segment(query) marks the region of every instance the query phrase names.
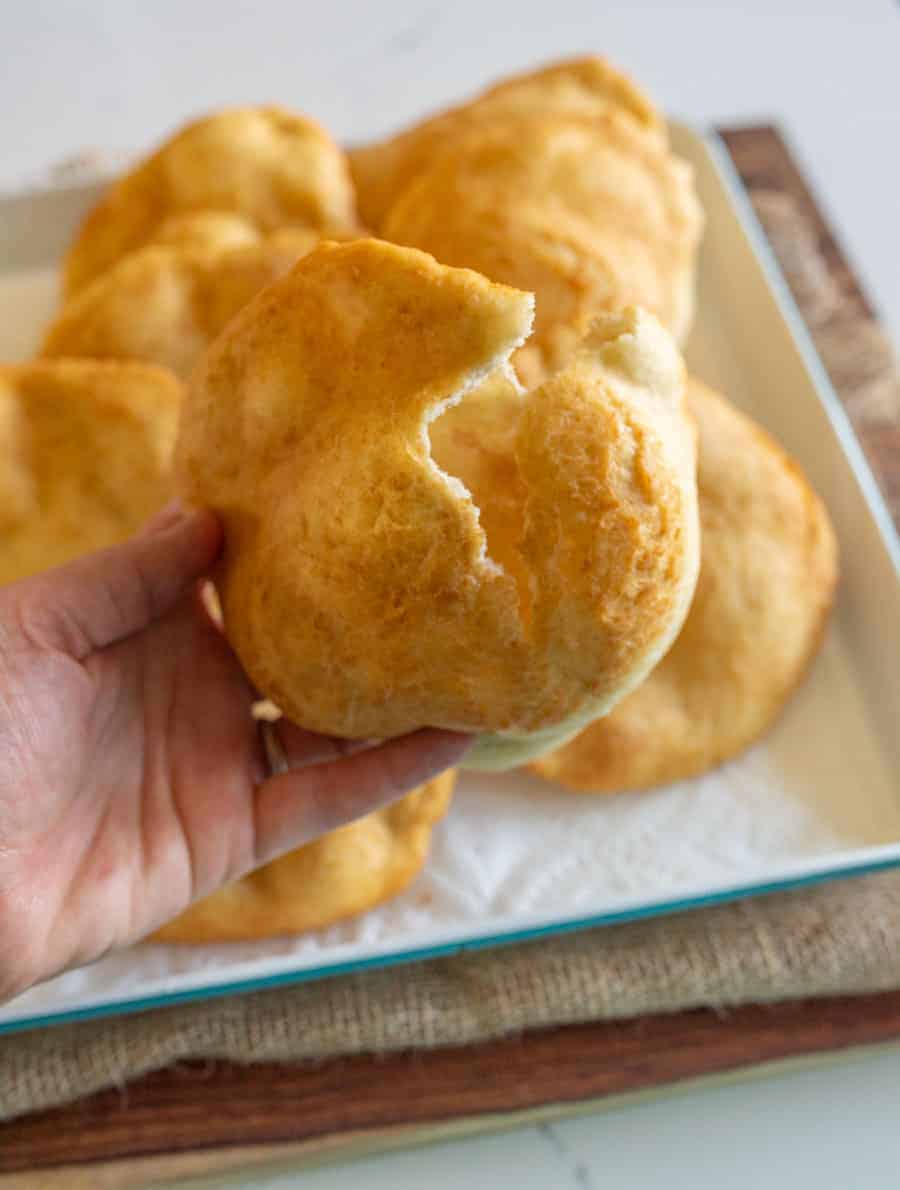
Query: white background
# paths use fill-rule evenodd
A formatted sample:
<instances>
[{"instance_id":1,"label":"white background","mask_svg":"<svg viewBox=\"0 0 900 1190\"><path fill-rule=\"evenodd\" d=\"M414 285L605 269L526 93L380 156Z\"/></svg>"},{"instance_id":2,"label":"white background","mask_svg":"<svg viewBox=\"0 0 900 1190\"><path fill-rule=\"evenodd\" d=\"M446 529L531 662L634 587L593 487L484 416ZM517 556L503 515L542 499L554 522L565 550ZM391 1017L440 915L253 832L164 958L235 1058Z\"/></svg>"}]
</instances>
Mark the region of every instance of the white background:
<instances>
[{"instance_id":1,"label":"white background","mask_svg":"<svg viewBox=\"0 0 900 1190\"><path fill-rule=\"evenodd\" d=\"M704 124L773 119L781 124L853 262L896 340L900 334L900 9L886 0L796 2L603 4L598 0L418 0L230 3L226 0L84 3L0 1L0 189L82 149L145 147L186 116L225 103L274 100L307 109L343 139L364 139L477 88L495 75L563 54L599 49L633 72L671 113ZM900 1154L897 1118L900 1053L741 1086L697 1091L644 1105L475 1141L459 1142L306 1174L302 1184L309 1189L447 1187L634 1187L823 1190L896 1186Z\"/></svg>"}]
</instances>

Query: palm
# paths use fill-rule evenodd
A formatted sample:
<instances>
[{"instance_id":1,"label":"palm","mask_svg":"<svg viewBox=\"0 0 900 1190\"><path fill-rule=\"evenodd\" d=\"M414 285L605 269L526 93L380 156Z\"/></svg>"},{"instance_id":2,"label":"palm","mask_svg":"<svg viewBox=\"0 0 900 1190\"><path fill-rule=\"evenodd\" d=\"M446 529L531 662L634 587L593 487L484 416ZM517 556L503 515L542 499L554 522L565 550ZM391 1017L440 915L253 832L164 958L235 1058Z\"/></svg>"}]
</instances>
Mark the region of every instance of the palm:
<instances>
[{"instance_id":1,"label":"palm","mask_svg":"<svg viewBox=\"0 0 900 1190\"><path fill-rule=\"evenodd\" d=\"M62 653L48 652L35 659L17 693L23 718L33 726L31 759L7 757L21 772L28 771L27 788L0 809L2 836L24 871L43 873L40 921L31 920L32 941L63 955L66 963L90 960L110 948L146 933L188 905L191 900L252 866L255 858L253 790L263 776L257 735L249 715L252 692L227 645L188 597L159 622L81 663Z\"/></svg>"},{"instance_id":2,"label":"palm","mask_svg":"<svg viewBox=\"0 0 900 1190\"><path fill-rule=\"evenodd\" d=\"M282 720L277 730L291 771L268 778L258 730L250 714L254 693L224 638L201 609L193 585L214 558L220 539L214 520L198 515L0 592L0 998L48 975L143 937L199 897L257 865L380 806L457 760L468 742L447 732L424 731L375 747L316 736Z\"/></svg>"}]
</instances>

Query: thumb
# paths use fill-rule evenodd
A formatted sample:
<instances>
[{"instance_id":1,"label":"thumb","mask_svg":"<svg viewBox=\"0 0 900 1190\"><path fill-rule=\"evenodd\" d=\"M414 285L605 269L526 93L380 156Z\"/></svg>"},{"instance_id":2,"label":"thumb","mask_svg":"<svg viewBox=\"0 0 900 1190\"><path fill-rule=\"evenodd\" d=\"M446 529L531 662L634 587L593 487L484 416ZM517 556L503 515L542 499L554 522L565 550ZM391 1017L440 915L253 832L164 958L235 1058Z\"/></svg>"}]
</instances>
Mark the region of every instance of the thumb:
<instances>
[{"instance_id":1,"label":"thumb","mask_svg":"<svg viewBox=\"0 0 900 1190\"><path fill-rule=\"evenodd\" d=\"M74 560L70 563L17 583L7 589L19 604L19 623L26 625L31 644L64 652L78 660L144 627L165 613L213 563L221 547L222 533L218 519L209 511L183 509L177 502L158 513L138 535L121 544Z\"/></svg>"}]
</instances>

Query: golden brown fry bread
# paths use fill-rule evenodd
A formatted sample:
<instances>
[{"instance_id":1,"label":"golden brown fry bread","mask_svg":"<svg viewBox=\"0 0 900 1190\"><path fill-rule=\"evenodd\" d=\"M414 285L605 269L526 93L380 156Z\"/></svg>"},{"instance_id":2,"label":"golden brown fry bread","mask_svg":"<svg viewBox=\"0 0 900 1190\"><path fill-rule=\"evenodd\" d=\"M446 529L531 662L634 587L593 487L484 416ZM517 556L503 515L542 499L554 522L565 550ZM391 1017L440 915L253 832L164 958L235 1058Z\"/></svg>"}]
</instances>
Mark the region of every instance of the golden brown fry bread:
<instances>
[{"instance_id":1,"label":"golden brown fry bread","mask_svg":"<svg viewBox=\"0 0 900 1190\"><path fill-rule=\"evenodd\" d=\"M346 157L318 123L275 105L224 110L188 124L136 167L118 179L86 219L67 256L64 273L64 290L69 296L114 263L158 235L160 224L173 215L210 211L240 215L264 233L289 225L316 229L348 229L355 225L354 197Z\"/></svg>"},{"instance_id":2,"label":"golden brown fry bread","mask_svg":"<svg viewBox=\"0 0 900 1190\"><path fill-rule=\"evenodd\" d=\"M837 578L837 544L825 509L796 464L762 429L698 381L690 382L690 404L699 426L698 482L702 536L701 572L692 606L680 637L650 677L606 718L595 723L561 749L537 760L532 766L540 775L574 790L605 793L649 787L697 775L744 750L770 727L801 679L821 641Z\"/></svg>"},{"instance_id":3,"label":"golden brown fry bread","mask_svg":"<svg viewBox=\"0 0 900 1190\"><path fill-rule=\"evenodd\" d=\"M448 810L456 775L451 769L390 806L350 824L288 854L198 902L155 934L155 942L204 943L253 939L315 930L363 912L400 893L420 871L427 857L433 827Z\"/></svg>"},{"instance_id":4,"label":"golden brown fry bread","mask_svg":"<svg viewBox=\"0 0 900 1190\"><path fill-rule=\"evenodd\" d=\"M695 583L698 555L693 437L683 406L683 364L669 336L652 316L634 309L599 319L569 366L521 400L521 420L508 464L519 476L524 503L522 530L506 569L466 489L438 468L430 451L428 423L486 379L517 395L505 361L529 333L533 298L467 271L445 268L423 253L373 240L321 245L245 307L213 346L194 376L180 435L180 466L189 499L217 509L226 524L227 545L221 592L230 639L255 685L298 724L329 735L387 738L427 724L478 733L471 767L508 767L566 737L606 709L644 676L679 630Z\"/></svg>"},{"instance_id":5,"label":"golden brown fry bread","mask_svg":"<svg viewBox=\"0 0 900 1190\"><path fill-rule=\"evenodd\" d=\"M430 118L385 141L349 150L349 156L361 217L366 224L381 233L388 210L408 185L456 136L475 127L482 128L491 120L533 114L596 118L615 110L627 116L644 134L663 146L667 137L663 120L647 96L629 79L601 57L592 56L555 63L541 69L503 80L469 102Z\"/></svg>"},{"instance_id":6,"label":"golden brown fry bread","mask_svg":"<svg viewBox=\"0 0 900 1190\"><path fill-rule=\"evenodd\" d=\"M529 384L562 366L597 312L634 303L653 311L678 339L686 335L693 313L693 274L701 221L688 167L626 116L614 110L593 120L537 114L494 120L460 135L406 186L384 218L385 238L427 250L444 264L474 268L494 280L533 291L537 297L535 331L529 343L514 359L518 373Z\"/></svg>"},{"instance_id":7,"label":"golden brown fry bread","mask_svg":"<svg viewBox=\"0 0 900 1190\"><path fill-rule=\"evenodd\" d=\"M61 359L0 367L0 583L10 582L64 562L84 552L109 546L131 535L172 493L170 465L182 392L180 383L168 371L147 365Z\"/></svg>"},{"instance_id":8,"label":"golden brown fry bread","mask_svg":"<svg viewBox=\"0 0 900 1190\"><path fill-rule=\"evenodd\" d=\"M196 247L222 250L229 248L259 243L265 236L252 221L239 214L213 210L206 210L173 215L164 219L142 246L159 245L188 248Z\"/></svg>"},{"instance_id":9,"label":"golden brown fry bread","mask_svg":"<svg viewBox=\"0 0 900 1190\"><path fill-rule=\"evenodd\" d=\"M234 242L235 227L218 226L217 232L210 221L193 219L165 225L165 238L126 256L75 294L49 329L41 351L44 356L138 359L166 366L186 380L198 358L231 319L258 291L284 273L320 240L317 231L289 228L246 242Z\"/></svg>"}]
</instances>

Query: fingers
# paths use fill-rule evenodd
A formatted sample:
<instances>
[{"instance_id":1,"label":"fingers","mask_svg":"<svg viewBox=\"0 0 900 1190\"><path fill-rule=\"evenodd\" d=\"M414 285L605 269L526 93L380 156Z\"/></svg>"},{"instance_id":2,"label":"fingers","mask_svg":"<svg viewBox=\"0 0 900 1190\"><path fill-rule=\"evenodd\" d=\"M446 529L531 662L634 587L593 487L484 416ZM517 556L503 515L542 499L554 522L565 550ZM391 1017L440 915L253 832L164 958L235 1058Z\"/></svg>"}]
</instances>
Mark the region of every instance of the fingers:
<instances>
[{"instance_id":1,"label":"fingers","mask_svg":"<svg viewBox=\"0 0 900 1190\"><path fill-rule=\"evenodd\" d=\"M212 564L221 546L221 528L214 514L201 510L187 511L176 503L163 510L136 536L122 544L75 560L71 563L15 585L21 623L31 643L66 652L78 660L137 631L165 613Z\"/></svg>"},{"instance_id":2,"label":"fingers","mask_svg":"<svg viewBox=\"0 0 900 1190\"><path fill-rule=\"evenodd\" d=\"M283 718L271 724L268 730L276 736L284 768L293 771L309 766L333 762L373 748L380 742L373 739L352 740L328 736L305 730Z\"/></svg>"},{"instance_id":3,"label":"fingers","mask_svg":"<svg viewBox=\"0 0 900 1190\"><path fill-rule=\"evenodd\" d=\"M435 729L424 729L327 763L317 764L269 778L256 792L256 863L261 864L388 804L459 761L471 745L472 737Z\"/></svg>"}]
</instances>

